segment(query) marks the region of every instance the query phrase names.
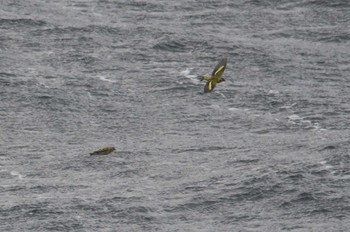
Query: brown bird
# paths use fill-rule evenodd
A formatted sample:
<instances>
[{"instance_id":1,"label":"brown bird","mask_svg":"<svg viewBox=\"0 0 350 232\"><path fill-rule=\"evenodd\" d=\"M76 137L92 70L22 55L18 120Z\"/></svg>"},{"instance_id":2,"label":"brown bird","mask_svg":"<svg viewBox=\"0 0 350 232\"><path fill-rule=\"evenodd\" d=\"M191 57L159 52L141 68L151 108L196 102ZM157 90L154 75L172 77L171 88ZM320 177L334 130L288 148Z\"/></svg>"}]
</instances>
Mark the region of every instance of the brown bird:
<instances>
[{"instance_id":1,"label":"brown bird","mask_svg":"<svg viewBox=\"0 0 350 232\"><path fill-rule=\"evenodd\" d=\"M211 76L206 76L202 77L201 81L206 80L207 82L204 88L204 91L205 93L210 92L215 88L216 84L221 82L225 81L225 79L221 77L226 67L227 62L227 58L223 58L216 66L213 71Z\"/></svg>"}]
</instances>

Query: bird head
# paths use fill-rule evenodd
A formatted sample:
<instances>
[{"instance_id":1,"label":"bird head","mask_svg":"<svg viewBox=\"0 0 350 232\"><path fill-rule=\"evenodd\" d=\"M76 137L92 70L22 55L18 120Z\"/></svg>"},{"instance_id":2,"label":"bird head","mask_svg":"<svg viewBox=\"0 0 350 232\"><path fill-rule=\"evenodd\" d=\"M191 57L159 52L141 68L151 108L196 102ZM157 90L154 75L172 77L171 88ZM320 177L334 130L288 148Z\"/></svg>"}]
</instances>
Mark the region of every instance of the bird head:
<instances>
[{"instance_id":1,"label":"bird head","mask_svg":"<svg viewBox=\"0 0 350 232\"><path fill-rule=\"evenodd\" d=\"M223 78L219 78L217 83L219 83L225 81L225 79Z\"/></svg>"}]
</instances>

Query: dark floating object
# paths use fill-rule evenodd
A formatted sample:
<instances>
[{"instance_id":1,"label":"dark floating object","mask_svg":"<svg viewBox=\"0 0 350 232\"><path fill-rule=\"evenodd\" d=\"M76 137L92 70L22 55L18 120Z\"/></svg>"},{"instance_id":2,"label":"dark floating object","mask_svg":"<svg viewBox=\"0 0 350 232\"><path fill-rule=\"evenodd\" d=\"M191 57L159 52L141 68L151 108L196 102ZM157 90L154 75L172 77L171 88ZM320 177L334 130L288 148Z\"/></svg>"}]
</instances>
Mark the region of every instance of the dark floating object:
<instances>
[{"instance_id":1,"label":"dark floating object","mask_svg":"<svg viewBox=\"0 0 350 232\"><path fill-rule=\"evenodd\" d=\"M89 154L92 155L107 155L111 153L115 150L115 147L106 147L104 148L103 148L99 150L95 151Z\"/></svg>"}]
</instances>

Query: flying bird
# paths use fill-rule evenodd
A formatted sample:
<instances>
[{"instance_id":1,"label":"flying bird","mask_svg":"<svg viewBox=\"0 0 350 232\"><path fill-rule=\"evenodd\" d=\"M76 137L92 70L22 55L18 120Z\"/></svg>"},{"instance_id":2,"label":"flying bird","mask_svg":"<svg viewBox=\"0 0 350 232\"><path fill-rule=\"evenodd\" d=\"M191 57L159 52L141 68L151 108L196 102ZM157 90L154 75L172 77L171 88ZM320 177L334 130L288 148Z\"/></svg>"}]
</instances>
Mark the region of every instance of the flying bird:
<instances>
[{"instance_id":1,"label":"flying bird","mask_svg":"<svg viewBox=\"0 0 350 232\"><path fill-rule=\"evenodd\" d=\"M206 76L202 77L201 81L206 80L207 82L204 88L204 91L205 93L210 92L215 88L216 84L225 81L225 79L221 77L226 67L227 62L227 58L223 58L216 66L213 71L211 76Z\"/></svg>"},{"instance_id":2,"label":"flying bird","mask_svg":"<svg viewBox=\"0 0 350 232\"><path fill-rule=\"evenodd\" d=\"M92 155L107 155L114 151L116 149L113 147L107 147L100 149L89 154Z\"/></svg>"}]
</instances>

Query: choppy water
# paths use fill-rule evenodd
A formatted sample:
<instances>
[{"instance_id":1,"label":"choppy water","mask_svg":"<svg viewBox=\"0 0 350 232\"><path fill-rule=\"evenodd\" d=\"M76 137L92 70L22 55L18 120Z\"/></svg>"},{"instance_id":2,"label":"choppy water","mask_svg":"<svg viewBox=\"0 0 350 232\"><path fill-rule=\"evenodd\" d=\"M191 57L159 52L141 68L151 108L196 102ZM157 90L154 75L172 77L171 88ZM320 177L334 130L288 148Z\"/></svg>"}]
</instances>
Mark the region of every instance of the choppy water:
<instances>
[{"instance_id":1,"label":"choppy water","mask_svg":"<svg viewBox=\"0 0 350 232\"><path fill-rule=\"evenodd\" d=\"M128 1L89 0L73 1L6 1L1 2L0 19L0 231L348 231L350 227L350 41L350 3L346 0L324 1L303 0L289 1L258 0L246 1L190 1ZM211 94L202 94L204 85L197 77L209 73L221 57L228 57L228 65L224 75L226 82L220 83ZM88 153L106 146L115 146L117 151L108 156L91 158Z\"/></svg>"}]
</instances>

